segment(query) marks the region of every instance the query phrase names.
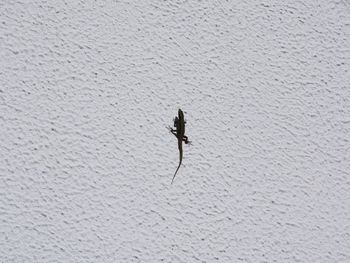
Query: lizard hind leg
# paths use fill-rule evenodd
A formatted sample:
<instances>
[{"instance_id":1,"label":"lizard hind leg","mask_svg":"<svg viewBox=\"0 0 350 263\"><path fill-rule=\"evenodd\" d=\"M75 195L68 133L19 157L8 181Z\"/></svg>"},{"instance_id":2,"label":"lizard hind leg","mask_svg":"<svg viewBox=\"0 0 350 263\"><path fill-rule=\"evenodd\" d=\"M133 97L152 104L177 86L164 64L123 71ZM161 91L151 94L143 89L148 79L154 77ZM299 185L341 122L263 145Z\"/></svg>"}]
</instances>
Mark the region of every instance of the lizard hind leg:
<instances>
[{"instance_id":1,"label":"lizard hind leg","mask_svg":"<svg viewBox=\"0 0 350 263\"><path fill-rule=\"evenodd\" d=\"M182 141L186 142L184 143L186 144L190 144L191 145L192 144L191 141L189 141L187 136L183 136Z\"/></svg>"}]
</instances>

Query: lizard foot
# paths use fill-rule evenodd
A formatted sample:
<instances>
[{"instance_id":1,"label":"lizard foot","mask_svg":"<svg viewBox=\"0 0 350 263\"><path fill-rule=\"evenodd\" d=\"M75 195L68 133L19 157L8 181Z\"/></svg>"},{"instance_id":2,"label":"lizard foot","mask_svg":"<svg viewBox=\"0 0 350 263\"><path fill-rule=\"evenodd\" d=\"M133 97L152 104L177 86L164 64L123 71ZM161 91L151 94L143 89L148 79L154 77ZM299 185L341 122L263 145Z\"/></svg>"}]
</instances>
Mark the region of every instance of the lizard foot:
<instances>
[{"instance_id":1,"label":"lizard foot","mask_svg":"<svg viewBox=\"0 0 350 263\"><path fill-rule=\"evenodd\" d=\"M175 131L171 126L167 126L166 128L170 131L168 132L172 132L171 133Z\"/></svg>"}]
</instances>

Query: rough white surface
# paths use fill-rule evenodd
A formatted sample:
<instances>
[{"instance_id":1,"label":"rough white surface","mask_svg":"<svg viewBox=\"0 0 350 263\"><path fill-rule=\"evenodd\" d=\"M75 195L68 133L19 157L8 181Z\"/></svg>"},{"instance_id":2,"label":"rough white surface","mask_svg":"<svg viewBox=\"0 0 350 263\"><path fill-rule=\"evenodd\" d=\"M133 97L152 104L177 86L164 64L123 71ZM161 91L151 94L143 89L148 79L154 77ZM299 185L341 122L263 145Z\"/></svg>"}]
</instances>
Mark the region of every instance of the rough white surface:
<instances>
[{"instance_id":1,"label":"rough white surface","mask_svg":"<svg viewBox=\"0 0 350 263\"><path fill-rule=\"evenodd\" d=\"M349 52L350 5L347 0L297 1L35 1L4 0L0 5L0 262L350 262L350 97ZM169 184L179 161L176 140L165 127L170 125L180 106L187 114L187 133L194 146L185 146L184 160L174 184Z\"/></svg>"}]
</instances>

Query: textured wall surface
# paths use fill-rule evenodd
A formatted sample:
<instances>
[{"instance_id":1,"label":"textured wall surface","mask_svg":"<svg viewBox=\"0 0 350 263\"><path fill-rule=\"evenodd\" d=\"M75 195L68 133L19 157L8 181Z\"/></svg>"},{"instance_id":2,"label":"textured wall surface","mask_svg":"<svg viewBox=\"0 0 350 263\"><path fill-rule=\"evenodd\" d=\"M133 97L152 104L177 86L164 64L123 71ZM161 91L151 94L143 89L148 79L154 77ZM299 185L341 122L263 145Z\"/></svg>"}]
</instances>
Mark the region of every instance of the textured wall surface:
<instances>
[{"instance_id":1,"label":"textured wall surface","mask_svg":"<svg viewBox=\"0 0 350 263\"><path fill-rule=\"evenodd\" d=\"M350 39L350 5L347 0L275 1L36 1L3 0L0 6L0 262L311 262L350 262ZM173 185L169 185L178 163L176 138L166 130L180 106L187 114L187 134L194 145L185 147L183 163Z\"/></svg>"}]
</instances>

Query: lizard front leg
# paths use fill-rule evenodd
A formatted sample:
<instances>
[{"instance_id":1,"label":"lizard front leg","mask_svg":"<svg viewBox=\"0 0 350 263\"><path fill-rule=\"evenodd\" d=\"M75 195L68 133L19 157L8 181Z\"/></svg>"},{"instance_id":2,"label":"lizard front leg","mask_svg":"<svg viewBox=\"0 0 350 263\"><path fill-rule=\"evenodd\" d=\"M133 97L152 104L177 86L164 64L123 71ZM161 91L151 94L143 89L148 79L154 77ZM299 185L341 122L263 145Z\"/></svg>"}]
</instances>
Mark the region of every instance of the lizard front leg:
<instances>
[{"instance_id":1,"label":"lizard front leg","mask_svg":"<svg viewBox=\"0 0 350 263\"><path fill-rule=\"evenodd\" d=\"M176 137L177 137L177 133L176 130L169 126L167 127L170 132Z\"/></svg>"}]
</instances>

